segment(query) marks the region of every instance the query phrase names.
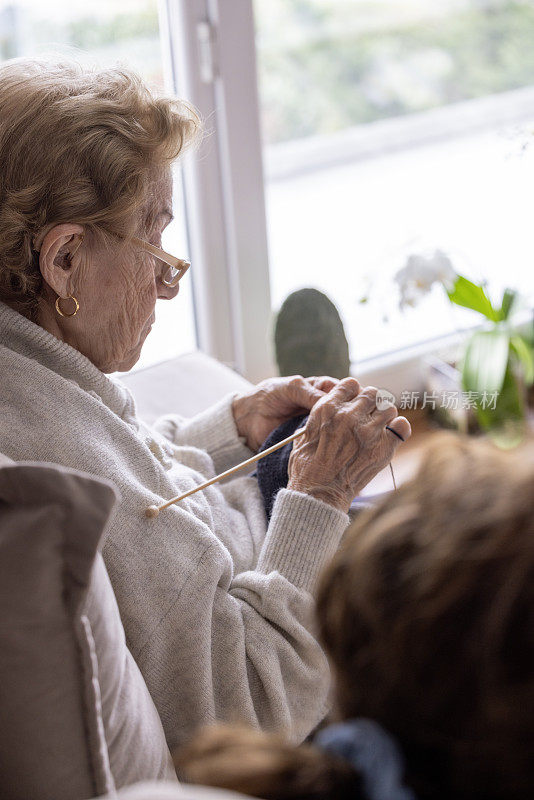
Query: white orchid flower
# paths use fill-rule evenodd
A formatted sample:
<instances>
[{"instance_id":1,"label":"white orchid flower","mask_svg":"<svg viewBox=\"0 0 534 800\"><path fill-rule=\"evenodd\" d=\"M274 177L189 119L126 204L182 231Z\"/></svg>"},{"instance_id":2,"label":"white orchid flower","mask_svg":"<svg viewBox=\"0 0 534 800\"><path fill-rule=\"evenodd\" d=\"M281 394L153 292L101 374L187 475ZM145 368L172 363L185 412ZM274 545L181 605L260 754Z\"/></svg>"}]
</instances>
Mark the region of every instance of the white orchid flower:
<instances>
[{"instance_id":1,"label":"white orchid flower","mask_svg":"<svg viewBox=\"0 0 534 800\"><path fill-rule=\"evenodd\" d=\"M446 289L450 289L457 278L457 274L448 255L441 250L437 250L431 255L427 256L419 254L413 254L409 256L404 267L395 274L394 279L399 288L400 294L399 304L401 309L410 306L414 307L424 295L428 294L436 283L441 283Z\"/></svg>"}]
</instances>

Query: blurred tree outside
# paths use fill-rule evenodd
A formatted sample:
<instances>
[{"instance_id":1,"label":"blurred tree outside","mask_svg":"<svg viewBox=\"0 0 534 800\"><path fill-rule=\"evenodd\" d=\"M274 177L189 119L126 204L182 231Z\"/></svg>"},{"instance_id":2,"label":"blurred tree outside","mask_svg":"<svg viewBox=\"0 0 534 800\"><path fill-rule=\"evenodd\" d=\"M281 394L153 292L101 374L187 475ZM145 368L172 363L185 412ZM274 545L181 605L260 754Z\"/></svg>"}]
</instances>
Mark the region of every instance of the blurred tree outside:
<instances>
[{"instance_id":1,"label":"blurred tree outside","mask_svg":"<svg viewBox=\"0 0 534 800\"><path fill-rule=\"evenodd\" d=\"M267 144L334 132L373 121L413 113L534 84L534 0L411 0L254 0L264 136ZM61 0L50 0L45 6L38 0L0 0L0 59L57 47L78 48L77 57L105 62L127 61L155 86L163 84L156 0L105 3L101 0L88 7Z\"/></svg>"},{"instance_id":2,"label":"blurred tree outside","mask_svg":"<svg viewBox=\"0 0 534 800\"><path fill-rule=\"evenodd\" d=\"M16 56L18 48L17 46L18 36L17 38L18 26L17 9L12 5L5 5L4 7L0 6L0 59L8 59Z\"/></svg>"},{"instance_id":3,"label":"blurred tree outside","mask_svg":"<svg viewBox=\"0 0 534 800\"><path fill-rule=\"evenodd\" d=\"M122 13L95 24L90 16L82 17L70 22L67 27L69 37L73 45L89 50L116 43L122 40L130 40L138 38L153 38L157 40L159 32L157 9L155 6L144 8L134 13Z\"/></svg>"},{"instance_id":4,"label":"blurred tree outside","mask_svg":"<svg viewBox=\"0 0 534 800\"><path fill-rule=\"evenodd\" d=\"M425 110L534 84L534 2L528 0L425 0L255 0L258 55L264 133L266 144L320 134L328 134L348 127Z\"/></svg>"},{"instance_id":5,"label":"blurred tree outside","mask_svg":"<svg viewBox=\"0 0 534 800\"><path fill-rule=\"evenodd\" d=\"M70 3L65 0L50 0L46 5L37 0L24 0L5 2L0 1L0 60L23 55L38 55L43 52L63 52L85 62L94 61L102 65L124 61L139 72L151 85L158 87L163 87L162 61L159 34L157 0L133 0L127 3L122 2L82 4Z\"/></svg>"}]
</instances>

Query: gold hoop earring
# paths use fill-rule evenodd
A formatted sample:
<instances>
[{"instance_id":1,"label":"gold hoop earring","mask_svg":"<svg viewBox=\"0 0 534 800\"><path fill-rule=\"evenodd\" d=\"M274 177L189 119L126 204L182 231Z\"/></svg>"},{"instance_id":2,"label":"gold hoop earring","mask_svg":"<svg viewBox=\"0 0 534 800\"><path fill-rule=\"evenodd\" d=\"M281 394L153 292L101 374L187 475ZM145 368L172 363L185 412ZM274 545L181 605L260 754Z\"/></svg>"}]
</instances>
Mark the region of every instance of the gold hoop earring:
<instances>
[{"instance_id":1,"label":"gold hoop earring","mask_svg":"<svg viewBox=\"0 0 534 800\"><path fill-rule=\"evenodd\" d=\"M80 307L78 302L76 298L70 294L66 299L72 299L75 305L74 311L70 313L66 313L61 310L59 303L62 298L58 296L55 303L55 307L58 314L63 317L67 318L74 317L77 313Z\"/></svg>"}]
</instances>

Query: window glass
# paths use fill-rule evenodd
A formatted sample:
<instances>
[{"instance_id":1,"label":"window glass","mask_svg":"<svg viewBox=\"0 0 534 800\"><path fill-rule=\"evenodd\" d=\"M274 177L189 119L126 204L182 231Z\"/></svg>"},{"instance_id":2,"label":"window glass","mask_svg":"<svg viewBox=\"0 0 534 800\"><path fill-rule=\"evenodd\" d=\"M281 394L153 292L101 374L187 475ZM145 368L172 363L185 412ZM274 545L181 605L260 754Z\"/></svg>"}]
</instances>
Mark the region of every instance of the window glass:
<instances>
[{"instance_id":1,"label":"window glass","mask_svg":"<svg viewBox=\"0 0 534 800\"><path fill-rule=\"evenodd\" d=\"M84 63L105 66L121 63L138 72L151 87L161 91L164 86L163 63L156 0L92 0L91 4L73 3L66 0L21 0L17 2L0 1L0 60L21 56L35 56L60 53ZM182 282L179 298L172 302L158 301L156 308L156 322L145 344L138 366L144 366L195 348L196 342L190 270ZM179 170L176 170L174 197L174 220L165 233L165 246L171 254L187 258L187 242L183 196Z\"/></svg>"},{"instance_id":2,"label":"window glass","mask_svg":"<svg viewBox=\"0 0 534 800\"><path fill-rule=\"evenodd\" d=\"M517 0L338 0L255 0L258 62L264 143L272 297L277 308L291 290L312 285L326 292L342 311L354 359L359 360L438 336L472 323L471 312L452 309L438 286L416 307L400 311L393 276L404 266L408 254L447 251L455 267L477 280L486 279L491 293L510 285L529 295L534 291L531 184L534 164L534 149L530 144L534 127L534 57L529 43L534 35L534 3Z\"/></svg>"}]
</instances>

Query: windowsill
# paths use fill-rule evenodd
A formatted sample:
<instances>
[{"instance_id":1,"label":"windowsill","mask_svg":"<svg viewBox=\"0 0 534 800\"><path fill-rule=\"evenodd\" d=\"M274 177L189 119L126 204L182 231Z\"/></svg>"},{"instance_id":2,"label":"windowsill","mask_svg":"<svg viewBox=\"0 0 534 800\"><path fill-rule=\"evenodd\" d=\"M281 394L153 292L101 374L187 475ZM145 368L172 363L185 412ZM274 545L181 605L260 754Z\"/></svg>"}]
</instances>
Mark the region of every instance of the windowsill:
<instances>
[{"instance_id":1,"label":"windowsill","mask_svg":"<svg viewBox=\"0 0 534 800\"><path fill-rule=\"evenodd\" d=\"M534 114L534 87L525 87L421 112L363 124L328 135L310 137L267 146L265 150L265 173L267 182L282 180L322 169L371 158L475 133L489 129L520 125L531 120Z\"/></svg>"},{"instance_id":2,"label":"windowsill","mask_svg":"<svg viewBox=\"0 0 534 800\"><path fill-rule=\"evenodd\" d=\"M417 344L351 363L351 373L362 383L388 389L398 398L403 391L423 391L426 385L429 363L432 358L452 358L464 339L471 333L489 326L489 323L480 323L446 335L433 338ZM514 326L524 333L532 326L533 310L527 310L519 315Z\"/></svg>"},{"instance_id":3,"label":"windowsill","mask_svg":"<svg viewBox=\"0 0 534 800\"><path fill-rule=\"evenodd\" d=\"M459 333L440 337L396 351L351 363L351 372L362 384L375 386L386 389L399 398L403 391L423 391L426 382L427 368L427 358L442 356L446 350L451 351L461 343L463 336Z\"/></svg>"}]
</instances>

